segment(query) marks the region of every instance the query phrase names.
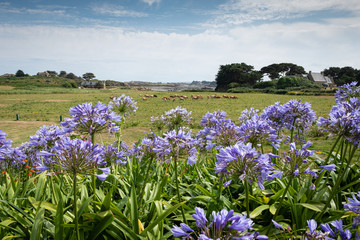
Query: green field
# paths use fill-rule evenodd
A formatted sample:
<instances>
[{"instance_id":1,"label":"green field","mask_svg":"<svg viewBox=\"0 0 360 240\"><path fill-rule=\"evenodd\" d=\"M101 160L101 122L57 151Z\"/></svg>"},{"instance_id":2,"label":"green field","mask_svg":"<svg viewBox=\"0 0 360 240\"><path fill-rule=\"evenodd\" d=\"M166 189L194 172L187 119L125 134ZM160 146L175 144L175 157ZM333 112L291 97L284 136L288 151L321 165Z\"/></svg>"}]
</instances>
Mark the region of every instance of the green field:
<instances>
[{"instance_id":1,"label":"green field","mask_svg":"<svg viewBox=\"0 0 360 240\"><path fill-rule=\"evenodd\" d=\"M169 110L178 106L183 107L192 112L194 132L200 128L200 120L205 113L220 110L225 111L232 120L236 122L242 110L252 107L261 110L266 107L273 104L277 101L284 103L292 99L300 99L304 102L310 102L317 116L326 116L335 102L333 96L299 96L267 94L246 93L230 94L238 97L238 99L232 99L222 98L218 99L206 97L215 94L212 92L198 93L194 92L164 92L142 91L118 88L106 90L72 89L62 89L48 88L45 90L41 88L33 90L33 93L26 92L20 93L10 87L1 86L0 93L0 129L7 133L9 138L13 140L15 146L19 146L23 142L27 141L30 135L34 135L38 128L43 125L59 124L61 115L63 119L68 116L69 108L85 102L91 102L95 104L100 101L106 104L110 101L110 96L119 96L123 94L130 96L138 103L138 111L128 118L123 132L125 141L131 143L136 141L149 131L150 127L150 120L151 116L158 116ZM185 100L163 101L162 97L168 97L175 94L184 95L190 97ZM142 97L146 94L158 95L156 98L148 98L142 101ZM194 100L190 99L192 94L197 95L201 94L203 99ZM109 136L105 135L102 140L106 139ZM16 120L18 115L19 120Z\"/></svg>"}]
</instances>

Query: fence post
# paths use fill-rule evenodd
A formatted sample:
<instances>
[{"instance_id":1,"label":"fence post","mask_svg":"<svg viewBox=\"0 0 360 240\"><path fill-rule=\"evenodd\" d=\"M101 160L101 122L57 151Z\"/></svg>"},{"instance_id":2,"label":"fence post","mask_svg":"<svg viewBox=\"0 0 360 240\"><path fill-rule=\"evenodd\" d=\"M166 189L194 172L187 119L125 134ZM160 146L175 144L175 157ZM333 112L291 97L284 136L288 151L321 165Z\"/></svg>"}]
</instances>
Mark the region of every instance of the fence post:
<instances>
[{"instance_id":1,"label":"fence post","mask_svg":"<svg viewBox=\"0 0 360 240\"><path fill-rule=\"evenodd\" d=\"M19 114L16 114L16 120L19 120Z\"/></svg>"},{"instance_id":2,"label":"fence post","mask_svg":"<svg viewBox=\"0 0 360 240\"><path fill-rule=\"evenodd\" d=\"M63 118L61 114L60 116L60 122L64 121L63 120Z\"/></svg>"}]
</instances>

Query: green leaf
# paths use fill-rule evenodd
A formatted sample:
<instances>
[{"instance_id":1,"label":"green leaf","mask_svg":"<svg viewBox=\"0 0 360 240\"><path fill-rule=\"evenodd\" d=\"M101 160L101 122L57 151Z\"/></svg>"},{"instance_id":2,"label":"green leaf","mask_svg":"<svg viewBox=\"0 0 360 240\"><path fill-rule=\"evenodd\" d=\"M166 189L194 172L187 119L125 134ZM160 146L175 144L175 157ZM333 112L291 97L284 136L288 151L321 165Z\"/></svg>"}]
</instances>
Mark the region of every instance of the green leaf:
<instances>
[{"instance_id":1,"label":"green leaf","mask_svg":"<svg viewBox=\"0 0 360 240\"><path fill-rule=\"evenodd\" d=\"M130 239L135 240L141 239L143 238L136 233L123 222L118 219L114 219L113 227L119 228L121 232L130 238Z\"/></svg>"},{"instance_id":2,"label":"green leaf","mask_svg":"<svg viewBox=\"0 0 360 240\"><path fill-rule=\"evenodd\" d=\"M324 206L324 204L319 203L317 204L303 203L299 203L295 205L300 205L304 207L317 212L321 212Z\"/></svg>"},{"instance_id":3,"label":"green leaf","mask_svg":"<svg viewBox=\"0 0 360 240\"><path fill-rule=\"evenodd\" d=\"M265 210L270 208L270 206L268 205L262 205L253 210L250 214L250 218L255 218L259 215Z\"/></svg>"},{"instance_id":4,"label":"green leaf","mask_svg":"<svg viewBox=\"0 0 360 240\"><path fill-rule=\"evenodd\" d=\"M100 234L113 222L114 218L113 213L112 215L111 211L106 211L106 212L102 214L106 215L104 216L97 222L95 227L93 230L90 235L92 237L89 239L93 240L96 239L99 234Z\"/></svg>"},{"instance_id":5,"label":"green leaf","mask_svg":"<svg viewBox=\"0 0 360 240\"><path fill-rule=\"evenodd\" d=\"M101 207L101 211L106 211L110 209L111 198L112 194L112 189L106 194L108 195L106 195Z\"/></svg>"},{"instance_id":6,"label":"green leaf","mask_svg":"<svg viewBox=\"0 0 360 240\"><path fill-rule=\"evenodd\" d=\"M44 221L44 218L45 208L41 207L38 211L36 215L34 223L31 231L30 240L36 240L41 239L41 233Z\"/></svg>"},{"instance_id":7,"label":"green leaf","mask_svg":"<svg viewBox=\"0 0 360 240\"><path fill-rule=\"evenodd\" d=\"M55 192L58 197L58 204L57 206L56 213L54 221L55 229L55 240L60 240L64 239L64 226L63 228L64 221L64 217L63 200L59 186L56 183L54 187Z\"/></svg>"},{"instance_id":8,"label":"green leaf","mask_svg":"<svg viewBox=\"0 0 360 240\"><path fill-rule=\"evenodd\" d=\"M277 203L275 203L271 205L269 210L271 214L275 215L277 208Z\"/></svg>"},{"instance_id":9,"label":"green leaf","mask_svg":"<svg viewBox=\"0 0 360 240\"><path fill-rule=\"evenodd\" d=\"M133 231L137 233L139 232L138 215L137 199L136 192L136 188L134 184L134 182L132 185L130 197L129 202L130 200L130 210L132 223L132 227Z\"/></svg>"},{"instance_id":10,"label":"green leaf","mask_svg":"<svg viewBox=\"0 0 360 240\"><path fill-rule=\"evenodd\" d=\"M156 226L170 214L174 212L181 206L186 202L181 202L169 208L165 211L153 221L147 226L141 234L141 236L143 236L145 237L148 231L150 231Z\"/></svg>"}]
</instances>

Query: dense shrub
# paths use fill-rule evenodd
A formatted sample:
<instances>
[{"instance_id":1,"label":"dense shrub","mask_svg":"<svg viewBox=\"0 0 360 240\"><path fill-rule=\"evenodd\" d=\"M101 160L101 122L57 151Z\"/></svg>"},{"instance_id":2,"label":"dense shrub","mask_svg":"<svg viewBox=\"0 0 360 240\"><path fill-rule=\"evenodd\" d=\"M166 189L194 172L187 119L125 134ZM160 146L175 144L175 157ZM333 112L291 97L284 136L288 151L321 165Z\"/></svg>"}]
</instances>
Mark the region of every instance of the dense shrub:
<instances>
[{"instance_id":1,"label":"dense shrub","mask_svg":"<svg viewBox=\"0 0 360 240\"><path fill-rule=\"evenodd\" d=\"M297 89L310 88L322 88L306 78L302 77L283 77L279 79L276 86L277 89L287 89L296 90L293 88L298 87L300 87Z\"/></svg>"},{"instance_id":2,"label":"dense shrub","mask_svg":"<svg viewBox=\"0 0 360 240\"><path fill-rule=\"evenodd\" d=\"M273 88L275 87L275 82L273 81L265 81L263 82L259 82L254 85L253 88L258 89Z\"/></svg>"}]
</instances>

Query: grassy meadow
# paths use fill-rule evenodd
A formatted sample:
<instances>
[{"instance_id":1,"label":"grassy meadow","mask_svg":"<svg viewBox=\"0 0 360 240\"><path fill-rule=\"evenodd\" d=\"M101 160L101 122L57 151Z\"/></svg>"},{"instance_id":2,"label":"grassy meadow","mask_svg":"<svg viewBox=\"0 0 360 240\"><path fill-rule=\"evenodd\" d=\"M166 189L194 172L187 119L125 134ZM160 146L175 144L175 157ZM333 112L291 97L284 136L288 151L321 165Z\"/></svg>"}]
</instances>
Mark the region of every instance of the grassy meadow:
<instances>
[{"instance_id":1,"label":"grassy meadow","mask_svg":"<svg viewBox=\"0 0 360 240\"><path fill-rule=\"evenodd\" d=\"M100 101L106 104L110 101L110 96L119 96L123 94L130 96L137 102L138 108L137 112L128 118L123 131L124 140L129 144L134 142L143 137L145 133L149 131L150 127L150 120L151 116L158 116L169 110L178 106L183 107L192 112L194 132L200 128L200 119L208 112L213 112L219 110L225 111L232 120L236 122L242 111L252 107L261 110L279 100L282 104L292 99L300 99L304 102L309 102L318 116L326 116L335 102L333 96L305 96L283 95L252 93L231 93L239 99L230 99L224 98L216 99L207 97L216 93L210 92L165 92L143 91L117 88L105 90L86 89L40 88L23 91L10 88L12 87L1 86L0 91L0 129L7 133L9 138L13 140L13 145L17 146L26 141L43 125L59 124L60 120L60 115L63 119L68 116L69 108L85 102L91 102L95 104ZM319 138L312 139L316 144L320 144L322 149L327 149L328 142L332 139ZM168 97L175 94L188 96L189 98L184 100L174 99L176 100L165 101L161 98ZM112 141L107 134L102 134L100 141ZM192 100L190 95L201 95L204 99ZM158 96L153 98L142 99L147 93Z\"/></svg>"}]
</instances>

